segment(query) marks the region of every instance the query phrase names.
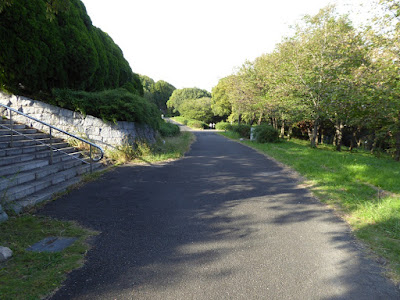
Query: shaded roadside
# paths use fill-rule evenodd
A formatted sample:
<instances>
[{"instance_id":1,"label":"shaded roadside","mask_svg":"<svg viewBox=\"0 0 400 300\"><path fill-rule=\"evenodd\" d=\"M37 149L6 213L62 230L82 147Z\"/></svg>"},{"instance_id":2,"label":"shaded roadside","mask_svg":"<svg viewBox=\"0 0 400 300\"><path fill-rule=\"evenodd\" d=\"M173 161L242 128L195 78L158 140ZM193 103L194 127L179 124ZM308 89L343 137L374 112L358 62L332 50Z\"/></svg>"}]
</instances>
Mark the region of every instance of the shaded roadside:
<instances>
[{"instance_id":1,"label":"shaded roadside","mask_svg":"<svg viewBox=\"0 0 400 300\"><path fill-rule=\"evenodd\" d=\"M196 133L197 140L187 157L179 161L157 166L124 166L106 174L98 181L93 182L46 206L40 213L64 219L75 220L83 225L101 232L88 256L84 267L70 274L65 286L52 299L227 299L400 299L398 289L381 275L382 269L373 261L369 259L352 236L348 226L323 205L311 197L306 189L299 187L297 181L277 164L248 148L207 131Z\"/></svg>"}]
</instances>

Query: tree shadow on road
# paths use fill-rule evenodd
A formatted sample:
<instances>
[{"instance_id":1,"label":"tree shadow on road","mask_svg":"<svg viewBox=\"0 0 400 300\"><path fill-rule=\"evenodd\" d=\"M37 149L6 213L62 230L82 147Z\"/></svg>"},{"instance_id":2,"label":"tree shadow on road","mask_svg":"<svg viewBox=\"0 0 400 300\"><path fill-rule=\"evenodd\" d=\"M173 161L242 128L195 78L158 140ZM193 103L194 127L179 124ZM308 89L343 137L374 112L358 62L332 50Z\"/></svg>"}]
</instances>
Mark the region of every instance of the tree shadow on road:
<instances>
[{"instance_id":1,"label":"tree shadow on road","mask_svg":"<svg viewBox=\"0 0 400 300\"><path fill-rule=\"evenodd\" d=\"M45 206L39 213L54 217L76 221L84 226L101 232L87 256L87 262L83 268L73 272L69 276L64 287L52 299L83 299L123 297L130 293L132 298L144 298L161 299L164 292L174 292L182 299L195 298L195 293L216 297L226 295L218 283L223 282L228 288L247 291L247 295L234 294L233 299L250 299L259 293L259 298L268 298L268 290L262 285L282 289L282 274L265 278L262 270L279 270L281 263L293 268L292 272L299 272L299 282L292 282L296 293L287 292L286 297L312 294L315 276L310 275L306 284L300 276L307 276L302 269L304 262L292 260L297 255L298 249L272 249L273 245L286 238L293 245L304 246L304 256L308 259L314 255L313 247L321 245L316 236L325 238L327 247L341 249L354 258L350 262L337 257L338 265L324 265L324 255L316 258L313 271L321 275L326 285L332 287L332 295L324 299L354 299L361 295L368 295L378 287L386 289L383 295L395 295L389 283L382 277L375 275L382 270L365 258L345 224L328 209L312 197L307 190L298 186L298 181L272 161L247 148L217 136L209 135L207 139L203 136L193 145L192 150L186 158L160 166L123 166L106 174L99 180L91 183ZM174 289L190 286L192 294L178 293ZM246 273L254 271L257 277L252 279ZM258 280L259 284L253 288L250 282ZM247 268L247 263L258 263Z\"/></svg>"}]
</instances>

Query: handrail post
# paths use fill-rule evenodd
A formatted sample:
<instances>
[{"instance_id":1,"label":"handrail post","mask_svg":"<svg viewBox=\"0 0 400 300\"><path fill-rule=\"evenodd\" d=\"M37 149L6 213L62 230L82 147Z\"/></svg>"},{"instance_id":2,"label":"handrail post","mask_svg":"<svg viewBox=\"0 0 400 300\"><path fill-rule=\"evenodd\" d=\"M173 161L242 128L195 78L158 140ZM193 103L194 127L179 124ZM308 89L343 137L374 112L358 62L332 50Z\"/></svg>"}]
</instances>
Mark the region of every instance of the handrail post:
<instances>
[{"instance_id":1,"label":"handrail post","mask_svg":"<svg viewBox=\"0 0 400 300\"><path fill-rule=\"evenodd\" d=\"M13 146L13 125L12 116L12 112L13 111L9 110L10 124L10 132L11 138L10 143L11 149Z\"/></svg>"},{"instance_id":2,"label":"handrail post","mask_svg":"<svg viewBox=\"0 0 400 300\"><path fill-rule=\"evenodd\" d=\"M49 139L50 151L50 162L49 162L51 166L53 163L53 154L52 139L52 129L49 125L49 137L50 141Z\"/></svg>"},{"instance_id":3,"label":"handrail post","mask_svg":"<svg viewBox=\"0 0 400 300\"><path fill-rule=\"evenodd\" d=\"M90 143L89 147L90 145L90 173L93 173L93 166L92 151L92 146Z\"/></svg>"}]
</instances>

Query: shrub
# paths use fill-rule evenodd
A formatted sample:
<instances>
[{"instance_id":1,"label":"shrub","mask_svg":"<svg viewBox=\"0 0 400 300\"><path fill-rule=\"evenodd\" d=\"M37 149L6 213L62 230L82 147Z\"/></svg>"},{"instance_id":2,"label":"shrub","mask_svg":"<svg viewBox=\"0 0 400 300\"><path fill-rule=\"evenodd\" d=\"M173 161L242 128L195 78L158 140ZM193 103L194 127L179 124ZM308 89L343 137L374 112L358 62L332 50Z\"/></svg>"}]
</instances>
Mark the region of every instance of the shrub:
<instances>
[{"instance_id":1,"label":"shrub","mask_svg":"<svg viewBox=\"0 0 400 300\"><path fill-rule=\"evenodd\" d=\"M102 91L100 92L92 92L76 91L64 89L53 89L53 94L54 98L49 102L54 105L82 113L84 115L90 115L101 118L105 121L111 121L115 123L117 121L127 121L150 125L153 129L158 129L162 121L160 117L159 111L156 106L140 96L132 93L122 88Z\"/></svg>"},{"instance_id":2,"label":"shrub","mask_svg":"<svg viewBox=\"0 0 400 300\"><path fill-rule=\"evenodd\" d=\"M224 121L217 123L216 125L216 129L219 130L225 130L229 131L232 130L232 125L230 123L226 122L222 122Z\"/></svg>"},{"instance_id":3,"label":"shrub","mask_svg":"<svg viewBox=\"0 0 400 300\"><path fill-rule=\"evenodd\" d=\"M78 0L62 1L58 0L52 1L43 0L15 1L6 0L5 4L13 2L11 6L6 5L1 12L0 23L0 45L2 45L0 53L0 84L4 89L14 93L34 97L42 95L47 97L53 88L93 91L99 91L124 87L134 93L143 95L143 89L138 75L133 72L121 49L115 43L109 35L93 25L82 2ZM49 6L62 4L69 8L53 14L54 20L49 21ZM5 0L0 0L0 8L3 4Z\"/></svg>"},{"instance_id":4,"label":"shrub","mask_svg":"<svg viewBox=\"0 0 400 300\"><path fill-rule=\"evenodd\" d=\"M171 123L165 122L164 122L160 124L159 133L160 131L161 136L166 137L170 137L177 136L180 132L180 130L179 126Z\"/></svg>"},{"instance_id":5,"label":"shrub","mask_svg":"<svg viewBox=\"0 0 400 300\"><path fill-rule=\"evenodd\" d=\"M195 128L204 129L208 127L208 125L203 122L195 120L189 120L187 124L187 126L192 127L190 128Z\"/></svg>"},{"instance_id":6,"label":"shrub","mask_svg":"<svg viewBox=\"0 0 400 300\"><path fill-rule=\"evenodd\" d=\"M259 143L271 143L278 142L279 140L279 132L271 126L269 125L262 125L260 126L254 127L253 132L255 140Z\"/></svg>"},{"instance_id":7,"label":"shrub","mask_svg":"<svg viewBox=\"0 0 400 300\"><path fill-rule=\"evenodd\" d=\"M248 138L250 138L250 132L251 126L246 124L241 124L239 125L233 125L232 127L232 131L239 133L241 137Z\"/></svg>"}]
</instances>

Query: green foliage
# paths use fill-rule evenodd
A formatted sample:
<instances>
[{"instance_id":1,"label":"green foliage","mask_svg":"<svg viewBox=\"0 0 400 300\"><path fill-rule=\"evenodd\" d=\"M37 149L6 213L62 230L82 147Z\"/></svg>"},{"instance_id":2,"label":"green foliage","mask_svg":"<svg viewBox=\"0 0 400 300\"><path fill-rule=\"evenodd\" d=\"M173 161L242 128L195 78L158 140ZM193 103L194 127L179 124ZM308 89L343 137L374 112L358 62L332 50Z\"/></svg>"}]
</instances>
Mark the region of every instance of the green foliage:
<instances>
[{"instance_id":1,"label":"green foliage","mask_svg":"<svg viewBox=\"0 0 400 300\"><path fill-rule=\"evenodd\" d=\"M188 99L183 101L179 108L180 114L186 118L201 121L207 123L212 122L214 116L211 109L211 98L204 97L197 99Z\"/></svg>"},{"instance_id":2,"label":"green foliage","mask_svg":"<svg viewBox=\"0 0 400 300\"><path fill-rule=\"evenodd\" d=\"M148 100L153 103L165 114L167 113L167 108L166 104L173 92L176 88L170 84L162 80L156 82L148 76L143 75L139 75L141 83L143 86L144 93L144 97Z\"/></svg>"},{"instance_id":3,"label":"green foliage","mask_svg":"<svg viewBox=\"0 0 400 300\"><path fill-rule=\"evenodd\" d=\"M223 122L218 122L216 125L216 129L219 130L225 130L229 131L232 130L232 126L229 122L225 122L221 121Z\"/></svg>"},{"instance_id":4,"label":"green foliage","mask_svg":"<svg viewBox=\"0 0 400 300\"><path fill-rule=\"evenodd\" d=\"M145 141L140 141L132 145L128 143L125 143L114 150L106 152L107 157L117 163L124 163L130 161L136 161L155 162L181 158L189 150L190 146L195 139L194 135L189 132L183 132L175 136L165 137L162 139L158 138L155 144L150 144Z\"/></svg>"},{"instance_id":5,"label":"green foliage","mask_svg":"<svg viewBox=\"0 0 400 300\"><path fill-rule=\"evenodd\" d=\"M241 137L250 139L250 134L251 126L246 124L234 124L236 125L232 125L232 131L238 133Z\"/></svg>"},{"instance_id":6,"label":"green foliage","mask_svg":"<svg viewBox=\"0 0 400 300\"><path fill-rule=\"evenodd\" d=\"M269 125L262 125L254 127L253 132L256 142L261 143L271 143L278 142L279 140L279 133L276 129Z\"/></svg>"},{"instance_id":7,"label":"green foliage","mask_svg":"<svg viewBox=\"0 0 400 300\"><path fill-rule=\"evenodd\" d=\"M218 116L225 117L225 118L229 116L232 112L232 104L230 100L229 99L229 79L227 78L222 78L218 83L212 90L212 98L211 105L213 113Z\"/></svg>"},{"instance_id":8,"label":"green foliage","mask_svg":"<svg viewBox=\"0 0 400 300\"><path fill-rule=\"evenodd\" d=\"M160 124L160 128L158 130L163 137L169 137L176 136L180 133L180 129L178 125L167 122L163 122Z\"/></svg>"},{"instance_id":9,"label":"green foliage","mask_svg":"<svg viewBox=\"0 0 400 300\"><path fill-rule=\"evenodd\" d=\"M362 30L354 28L348 16L338 14L334 6L328 6L322 9L314 16L306 16L295 26L292 36L283 38L273 51L256 58L254 62L245 62L235 73L220 80L213 89L212 108L215 115L225 116L231 112L227 120L240 123L261 124L264 121L271 122L275 128L281 127L291 130L296 123L308 124L303 130L308 136L312 147L316 147L324 135L330 142L335 141L337 151L341 150L342 141L346 138L345 145L367 145L373 151L378 148L391 154L396 160L400 160L400 86L399 82L400 56L400 31L399 4L398 0L381 0L373 7L377 12L376 18Z\"/></svg>"},{"instance_id":10,"label":"green foliage","mask_svg":"<svg viewBox=\"0 0 400 300\"><path fill-rule=\"evenodd\" d=\"M207 129L208 127L209 126L205 123L201 121L196 120L187 118L183 116L172 117L173 120L179 123L195 129Z\"/></svg>"},{"instance_id":11,"label":"green foliage","mask_svg":"<svg viewBox=\"0 0 400 300\"><path fill-rule=\"evenodd\" d=\"M10 6L5 6L0 14L0 44L5 46L0 53L0 87L16 94L44 97L48 96L53 88L65 88L77 90L94 91L124 87L132 92L142 95L143 91L138 75L133 73L121 50L106 33L93 26L84 6L80 0L71 0L67 2L56 0L33 0L29 1L16 1ZM48 17L49 13L53 16L51 21Z\"/></svg>"},{"instance_id":12,"label":"green foliage","mask_svg":"<svg viewBox=\"0 0 400 300\"><path fill-rule=\"evenodd\" d=\"M184 125L187 125L189 120L186 118L182 116L175 116L177 117L173 117L172 119L177 122Z\"/></svg>"},{"instance_id":13,"label":"green foliage","mask_svg":"<svg viewBox=\"0 0 400 300\"><path fill-rule=\"evenodd\" d=\"M64 108L79 112L85 115L90 115L101 118L106 121L124 121L135 122L149 125L155 129L158 129L162 121L158 110L154 104L150 103L140 96L132 93L122 88L118 89L110 90L99 92L90 92L54 89L53 98L50 103Z\"/></svg>"},{"instance_id":14,"label":"green foliage","mask_svg":"<svg viewBox=\"0 0 400 300\"><path fill-rule=\"evenodd\" d=\"M177 159L183 157L186 152L190 149L190 145L195 141L195 137L192 133L188 132L183 132L178 135L173 137L168 137L162 140L157 140L156 144L152 145L152 153L148 156L142 157L143 160L150 162L163 161L173 159Z\"/></svg>"},{"instance_id":15,"label":"green foliage","mask_svg":"<svg viewBox=\"0 0 400 300\"><path fill-rule=\"evenodd\" d=\"M190 119L187 122L187 126L192 127L190 128L203 129L207 129L208 127L209 126L205 123L201 121Z\"/></svg>"},{"instance_id":16,"label":"green foliage","mask_svg":"<svg viewBox=\"0 0 400 300\"><path fill-rule=\"evenodd\" d=\"M211 97L211 95L208 91L197 88L186 88L182 89L178 89L174 90L172 94L167 103L167 107L173 111L175 113L179 113L179 108L182 103L186 100L192 99L192 100L201 98L206 97Z\"/></svg>"}]
</instances>

